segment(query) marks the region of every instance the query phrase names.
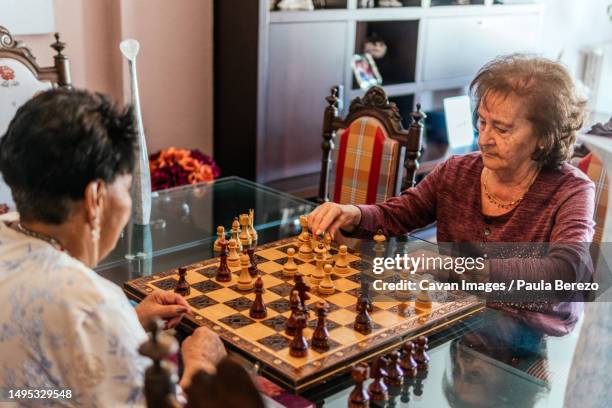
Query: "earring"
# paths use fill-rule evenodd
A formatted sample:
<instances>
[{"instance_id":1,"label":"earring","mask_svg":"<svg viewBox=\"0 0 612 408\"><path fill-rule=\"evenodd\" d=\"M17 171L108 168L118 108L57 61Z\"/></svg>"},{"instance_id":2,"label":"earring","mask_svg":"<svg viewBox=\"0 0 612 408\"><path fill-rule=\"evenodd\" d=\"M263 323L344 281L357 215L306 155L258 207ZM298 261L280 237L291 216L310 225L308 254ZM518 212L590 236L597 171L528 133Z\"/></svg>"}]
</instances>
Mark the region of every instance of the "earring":
<instances>
[{"instance_id":1,"label":"earring","mask_svg":"<svg viewBox=\"0 0 612 408\"><path fill-rule=\"evenodd\" d=\"M94 242L95 242L99 241L100 237L100 223L98 218L96 217L94 220L94 225L91 231L91 237Z\"/></svg>"},{"instance_id":2,"label":"earring","mask_svg":"<svg viewBox=\"0 0 612 408\"><path fill-rule=\"evenodd\" d=\"M539 147L540 150L543 150L544 148L543 144L542 146L541 144Z\"/></svg>"}]
</instances>

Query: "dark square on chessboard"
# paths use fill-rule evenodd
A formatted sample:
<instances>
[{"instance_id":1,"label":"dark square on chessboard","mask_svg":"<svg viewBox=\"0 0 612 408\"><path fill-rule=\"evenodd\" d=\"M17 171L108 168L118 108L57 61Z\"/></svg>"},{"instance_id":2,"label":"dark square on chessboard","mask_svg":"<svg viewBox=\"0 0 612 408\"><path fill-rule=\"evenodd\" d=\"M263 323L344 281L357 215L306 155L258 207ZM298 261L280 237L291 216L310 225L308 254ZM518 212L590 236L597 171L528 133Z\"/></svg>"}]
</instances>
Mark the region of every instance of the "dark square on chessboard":
<instances>
[{"instance_id":1,"label":"dark square on chessboard","mask_svg":"<svg viewBox=\"0 0 612 408\"><path fill-rule=\"evenodd\" d=\"M215 266L213 267L208 267L197 270L198 273L208 278L214 278L216 275L217 271L217 267Z\"/></svg>"},{"instance_id":2,"label":"dark square on chessboard","mask_svg":"<svg viewBox=\"0 0 612 408\"><path fill-rule=\"evenodd\" d=\"M244 327L249 325L255 323L255 321L248 317L240 313L238 313L223 318L219 320L222 323L232 328L232 329L236 329Z\"/></svg>"},{"instance_id":3,"label":"dark square on chessboard","mask_svg":"<svg viewBox=\"0 0 612 408\"><path fill-rule=\"evenodd\" d=\"M287 257L273 261L281 265L285 265L287 262L289 258ZM300 265L306 263L296 257L294 257L294 261L296 265Z\"/></svg>"},{"instance_id":4,"label":"dark square on chessboard","mask_svg":"<svg viewBox=\"0 0 612 408\"><path fill-rule=\"evenodd\" d=\"M292 289L293 289L294 285L289 284L285 282L284 283L268 288L271 292L275 293L280 296L285 297L289 297Z\"/></svg>"},{"instance_id":5,"label":"dark square on chessboard","mask_svg":"<svg viewBox=\"0 0 612 408\"><path fill-rule=\"evenodd\" d=\"M330 338L329 340L328 338L329 349L325 350L319 350L316 348L312 347L311 340L312 339L308 339L309 346L314 350L317 351L324 353L327 353L332 351L340 346L341 346L341 344L337 342Z\"/></svg>"},{"instance_id":6,"label":"dark square on chessboard","mask_svg":"<svg viewBox=\"0 0 612 408\"><path fill-rule=\"evenodd\" d=\"M191 298L187 299L187 302L193 307L197 309L201 309L217 304L218 302L205 295L201 295Z\"/></svg>"},{"instance_id":7,"label":"dark square on chessboard","mask_svg":"<svg viewBox=\"0 0 612 408\"><path fill-rule=\"evenodd\" d=\"M290 311L290 305L288 300L283 298L272 301L265 306L279 313L284 313L288 311Z\"/></svg>"},{"instance_id":8,"label":"dark square on chessboard","mask_svg":"<svg viewBox=\"0 0 612 408\"><path fill-rule=\"evenodd\" d=\"M173 278L168 278L153 283L153 285L163 290L174 290L178 281L177 279Z\"/></svg>"},{"instance_id":9,"label":"dark square on chessboard","mask_svg":"<svg viewBox=\"0 0 612 408\"><path fill-rule=\"evenodd\" d=\"M286 326L287 318L281 315L278 315L271 318L269 318L261 322L263 324L278 332L284 331Z\"/></svg>"},{"instance_id":10,"label":"dark square on chessboard","mask_svg":"<svg viewBox=\"0 0 612 408\"><path fill-rule=\"evenodd\" d=\"M258 340L259 343L277 352L289 346L290 342L290 339L286 337L279 334L274 334L267 337Z\"/></svg>"},{"instance_id":11,"label":"dark square on chessboard","mask_svg":"<svg viewBox=\"0 0 612 408\"><path fill-rule=\"evenodd\" d=\"M199 291L199 292L206 293L211 292L215 290L221 289L223 286L219 284L212 280L206 280L191 285L191 287Z\"/></svg>"},{"instance_id":12,"label":"dark square on chessboard","mask_svg":"<svg viewBox=\"0 0 612 408\"><path fill-rule=\"evenodd\" d=\"M326 326L328 330L329 331L330 331L336 328L341 327L341 325L337 323L330 319L326 319ZM307 327L314 330L316 326L318 319L319 318L315 318L307 322ZM284 326L283 329L284 331Z\"/></svg>"},{"instance_id":13,"label":"dark square on chessboard","mask_svg":"<svg viewBox=\"0 0 612 408\"><path fill-rule=\"evenodd\" d=\"M251 305L252 301L249 299L243 296L224 302L224 304L239 312L242 311L249 309Z\"/></svg>"}]
</instances>

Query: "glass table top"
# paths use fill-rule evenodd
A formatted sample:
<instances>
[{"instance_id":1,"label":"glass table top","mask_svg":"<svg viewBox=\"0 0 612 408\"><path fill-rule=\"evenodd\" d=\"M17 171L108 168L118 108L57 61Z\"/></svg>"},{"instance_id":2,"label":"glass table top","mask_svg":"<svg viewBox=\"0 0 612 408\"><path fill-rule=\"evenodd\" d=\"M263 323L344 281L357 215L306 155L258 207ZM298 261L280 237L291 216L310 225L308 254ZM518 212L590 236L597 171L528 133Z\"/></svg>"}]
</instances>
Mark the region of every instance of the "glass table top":
<instances>
[{"instance_id":1,"label":"glass table top","mask_svg":"<svg viewBox=\"0 0 612 408\"><path fill-rule=\"evenodd\" d=\"M392 392L388 406L437 407L467 406L472 407L507 406L562 407L573 357L582 323L582 318L568 334L561 336L550 335L546 327L537 327L525 319L489 308L484 309L430 335L430 364L426 375ZM153 197L152 224L145 228L133 225L127 227L114 251L97 269L100 274L121 285L128 280L196 262L213 257L212 248L218 224L229 228L234 217L253 208L255 212L255 226L259 236L259 245L299 234L299 216L313 210L314 204L239 178L229 177L210 183L162 191ZM344 375L312 388L302 395L309 400L327 407L346 407L353 384L349 376ZM385 256L421 251L438 252L437 245L409 236L389 239L385 244ZM377 254L373 241L359 240L357 244L362 253L372 256Z\"/></svg>"}]
</instances>

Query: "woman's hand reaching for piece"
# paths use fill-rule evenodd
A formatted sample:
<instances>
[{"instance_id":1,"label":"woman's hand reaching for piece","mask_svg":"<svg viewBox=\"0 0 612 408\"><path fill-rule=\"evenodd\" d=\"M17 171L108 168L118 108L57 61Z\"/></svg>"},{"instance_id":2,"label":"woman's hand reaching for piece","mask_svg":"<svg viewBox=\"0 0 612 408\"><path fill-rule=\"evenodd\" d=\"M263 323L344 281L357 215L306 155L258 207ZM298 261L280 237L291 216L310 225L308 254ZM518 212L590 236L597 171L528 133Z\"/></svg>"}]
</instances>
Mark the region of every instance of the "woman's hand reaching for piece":
<instances>
[{"instance_id":1,"label":"woman's hand reaching for piece","mask_svg":"<svg viewBox=\"0 0 612 408\"><path fill-rule=\"evenodd\" d=\"M361 220L361 211L357 206L351 205L344 205L328 202L317 207L313 212L308 215L308 224L313 234L318 235L328 231L333 239L340 228L348 232L352 232L359 224Z\"/></svg>"},{"instance_id":2,"label":"woman's hand reaching for piece","mask_svg":"<svg viewBox=\"0 0 612 408\"><path fill-rule=\"evenodd\" d=\"M182 296L176 293L168 291L157 290L150 294L139 304L135 308L137 314L140 322L143 327L147 327L147 323L154 318L160 318L166 322L166 328L172 328L176 327L184 315L193 313L189 304Z\"/></svg>"}]
</instances>

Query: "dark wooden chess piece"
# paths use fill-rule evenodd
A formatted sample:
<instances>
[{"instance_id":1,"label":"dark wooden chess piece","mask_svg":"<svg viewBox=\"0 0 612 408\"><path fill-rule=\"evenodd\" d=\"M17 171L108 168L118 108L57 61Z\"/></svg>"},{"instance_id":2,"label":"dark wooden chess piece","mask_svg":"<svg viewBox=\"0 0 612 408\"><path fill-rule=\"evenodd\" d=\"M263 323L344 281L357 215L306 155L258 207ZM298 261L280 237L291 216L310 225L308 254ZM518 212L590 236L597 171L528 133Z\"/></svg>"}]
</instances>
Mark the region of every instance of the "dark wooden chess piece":
<instances>
[{"instance_id":1,"label":"dark wooden chess piece","mask_svg":"<svg viewBox=\"0 0 612 408\"><path fill-rule=\"evenodd\" d=\"M220 257L220 262L219 266L217 270L215 279L219 282L230 282L232 276L227 261L227 253L228 241L223 241L219 243L221 248Z\"/></svg>"},{"instance_id":2,"label":"dark wooden chess piece","mask_svg":"<svg viewBox=\"0 0 612 408\"><path fill-rule=\"evenodd\" d=\"M384 382L384 377L388 375L385 369L386 364L384 359L378 356L374 361L372 365L370 376L374 381L369 385L368 390L370 398L373 402L382 403L388 400L388 389Z\"/></svg>"},{"instance_id":3,"label":"dark wooden chess piece","mask_svg":"<svg viewBox=\"0 0 612 408\"><path fill-rule=\"evenodd\" d=\"M190 293L190 286L186 279L186 275L187 269L184 267L179 267L178 270L179 279L177 283L174 291L179 294L185 297L189 295Z\"/></svg>"},{"instance_id":4,"label":"dark wooden chess piece","mask_svg":"<svg viewBox=\"0 0 612 408\"><path fill-rule=\"evenodd\" d=\"M303 331L306 326L307 320L305 313L301 313L295 317L296 325L296 333L290 344L289 349L290 347L289 354L293 357L306 357L308 348L308 343L304 335Z\"/></svg>"},{"instance_id":5,"label":"dark wooden chess piece","mask_svg":"<svg viewBox=\"0 0 612 408\"><path fill-rule=\"evenodd\" d=\"M372 320L369 314L372 310L372 305L368 298L363 296L359 298L357 306L357 311L358 313L355 320L354 327L355 330L363 334L369 334L372 330Z\"/></svg>"},{"instance_id":6,"label":"dark wooden chess piece","mask_svg":"<svg viewBox=\"0 0 612 408\"><path fill-rule=\"evenodd\" d=\"M369 396L364 387L364 382L367 381L369 368L367 363L363 362L356 365L352 368L352 378L355 383L355 386L349 395L349 408L365 408L369 407Z\"/></svg>"},{"instance_id":7,"label":"dark wooden chess piece","mask_svg":"<svg viewBox=\"0 0 612 408\"><path fill-rule=\"evenodd\" d=\"M168 358L174 355L178 352L178 343L174 337L162 332L163 322L159 319L151 320L147 325L147 330L152 333L151 338L139 347L139 353L152 359L154 363L145 370L144 390L147 403L147 407L156 408L169 408L177 406L176 395L176 383L178 379L175 373L175 370Z\"/></svg>"},{"instance_id":8,"label":"dark wooden chess piece","mask_svg":"<svg viewBox=\"0 0 612 408\"><path fill-rule=\"evenodd\" d=\"M297 271L294 277L295 284L292 290L296 290L299 294L300 304L303 311L308 314L307 309L306 301L310 299L310 297L308 293L311 289L311 287L305 283L302 274Z\"/></svg>"},{"instance_id":9,"label":"dark wooden chess piece","mask_svg":"<svg viewBox=\"0 0 612 408\"><path fill-rule=\"evenodd\" d=\"M298 290L292 290L289 301L291 313L289 318L286 323L285 329L285 333L289 336L294 336L296 332L297 328L296 317L303 313L300 302Z\"/></svg>"},{"instance_id":10,"label":"dark wooden chess piece","mask_svg":"<svg viewBox=\"0 0 612 408\"><path fill-rule=\"evenodd\" d=\"M327 327L326 317L328 313L328 307L326 301L320 301L316 304L315 308L317 316L317 323L315 328L313 332L311 343L313 349L318 350L325 351L329 350L330 346L329 337L329 333Z\"/></svg>"},{"instance_id":11,"label":"dark wooden chess piece","mask_svg":"<svg viewBox=\"0 0 612 408\"><path fill-rule=\"evenodd\" d=\"M402 388L400 400L405 405L409 403L410 401L410 388L414 385L415 379L411 377L406 377Z\"/></svg>"},{"instance_id":12,"label":"dark wooden chess piece","mask_svg":"<svg viewBox=\"0 0 612 408\"><path fill-rule=\"evenodd\" d=\"M266 306L263 300L263 293L264 291L262 277L258 277L254 284L254 288L255 298L252 303L250 308L249 315L251 318L258 319L264 319L267 315L267 311Z\"/></svg>"},{"instance_id":13,"label":"dark wooden chess piece","mask_svg":"<svg viewBox=\"0 0 612 408\"><path fill-rule=\"evenodd\" d=\"M429 362L429 357L427 353L428 345L428 341L427 337L423 336L418 336L416 343L416 351L414 355L414 359L416 362L419 370L427 370Z\"/></svg>"},{"instance_id":14,"label":"dark wooden chess piece","mask_svg":"<svg viewBox=\"0 0 612 408\"><path fill-rule=\"evenodd\" d=\"M393 387L402 387L404 377L404 373L399 363L399 354L397 351L393 351L388 355L387 377L385 378L385 382L388 386Z\"/></svg>"},{"instance_id":15,"label":"dark wooden chess piece","mask_svg":"<svg viewBox=\"0 0 612 408\"><path fill-rule=\"evenodd\" d=\"M399 363L406 377L415 377L417 373L417 364L414 358L414 351L415 347L413 341L408 341L403 344L401 358Z\"/></svg>"},{"instance_id":16,"label":"dark wooden chess piece","mask_svg":"<svg viewBox=\"0 0 612 408\"><path fill-rule=\"evenodd\" d=\"M250 262L249 269L249 273L253 278L257 276L258 275L258 271L255 258L255 249L253 248L248 248L246 251L249 257Z\"/></svg>"},{"instance_id":17,"label":"dark wooden chess piece","mask_svg":"<svg viewBox=\"0 0 612 408\"><path fill-rule=\"evenodd\" d=\"M414 380L414 385L413 392L414 396L419 397L423 396L424 387L424 383L428 375L428 370L419 370L415 379Z\"/></svg>"}]
</instances>

